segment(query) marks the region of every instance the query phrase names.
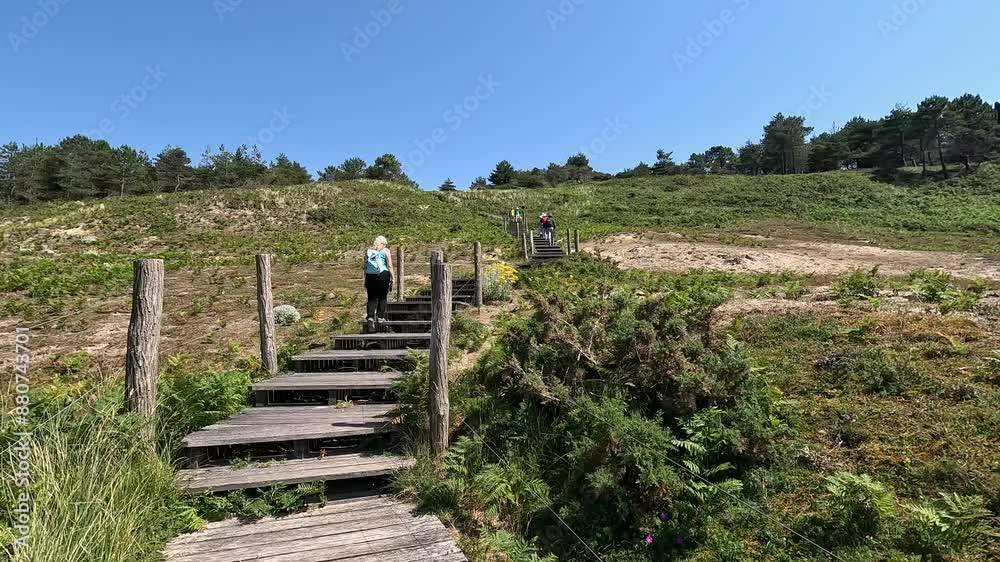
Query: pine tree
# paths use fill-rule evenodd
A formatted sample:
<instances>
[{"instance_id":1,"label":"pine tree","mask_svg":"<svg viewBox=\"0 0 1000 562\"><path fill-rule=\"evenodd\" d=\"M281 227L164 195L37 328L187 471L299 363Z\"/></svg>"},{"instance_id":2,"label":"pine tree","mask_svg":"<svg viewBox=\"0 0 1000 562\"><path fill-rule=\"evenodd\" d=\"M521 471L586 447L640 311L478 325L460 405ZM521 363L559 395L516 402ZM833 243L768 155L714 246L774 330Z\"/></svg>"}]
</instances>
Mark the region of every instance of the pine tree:
<instances>
[{"instance_id":1,"label":"pine tree","mask_svg":"<svg viewBox=\"0 0 1000 562\"><path fill-rule=\"evenodd\" d=\"M457 191L456 185L451 178L447 178L439 187L439 191L446 192L453 192Z\"/></svg>"},{"instance_id":2,"label":"pine tree","mask_svg":"<svg viewBox=\"0 0 1000 562\"><path fill-rule=\"evenodd\" d=\"M515 179L516 173L514 168L510 162L506 160L503 160L498 163L494 171L490 174L489 179L490 183L495 186L503 186L512 184Z\"/></svg>"},{"instance_id":3,"label":"pine tree","mask_svg":"<svg viewBox=\"0 0 1000 562\"><path fill-rule=\"evenodd\" d=\"M312 179L306 168L297 162L290 160L283 152L277 156L270 169L272 176L272 180L271 184L277 186L298 185L311 183Z\"/></svg>"},{"instance_id":4,"label":"pine tree","mask_svg":"<svg viewBox=\"0 0 1000 562\"><path fill-rule=\"evenodd\" d=\"M179 191L192 180L193 172L190 166L190 159L183 148L167 146L157 157L154 167L158 185L161 190Z\"/></svg>"},{"instance_id":5,"label":"pine tree","mask_svg":"<svg viewBox=\"0 0 1000 562\"><path fill-rule=\"evenodd\" d=\"M479 176L473 180L469 187L470 192L471 191L483 189L488 189L488 184L487 179L481 176Z\"/></svg>"}]
</instances>

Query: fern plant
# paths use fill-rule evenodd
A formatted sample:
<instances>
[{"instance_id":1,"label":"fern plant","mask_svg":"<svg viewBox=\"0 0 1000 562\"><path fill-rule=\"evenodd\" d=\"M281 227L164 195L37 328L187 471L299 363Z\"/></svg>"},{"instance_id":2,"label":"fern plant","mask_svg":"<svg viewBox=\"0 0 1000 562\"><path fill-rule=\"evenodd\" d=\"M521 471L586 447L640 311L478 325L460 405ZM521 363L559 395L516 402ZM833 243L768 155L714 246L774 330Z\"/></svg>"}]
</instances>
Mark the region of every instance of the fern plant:
<instances>
[{"instance_id":1,"label":"fern plant","mask_svg":"<svg viewBox=\"0 0 1000 562\"><path fill-rule=\"evenodd\" d=\"M918 505L905 505L910 514L910 537L912 550L932 560L943 560L945 556L961 553L980 546L985 539L999 537L998 533L989 526L988 520L992 513L985 508L985 500L979 496L964 496L957 494L941 494L941 498L936 502L928 502Z\"/></svg>"},{"instance_id":2,"label":"fern plant","mask_svg":"<svg viewBox=\"0 0 1000 562\"><path fill-rule=\"evenodd\" d=\"M894 495L867 474L858 475L847 472L839 472L825 478L828 495L826 501L834 522L845 535L843 540L857 542L866 537L874 536L882 530L888 521L896 516Z\"/></svg>"}]
</instances>

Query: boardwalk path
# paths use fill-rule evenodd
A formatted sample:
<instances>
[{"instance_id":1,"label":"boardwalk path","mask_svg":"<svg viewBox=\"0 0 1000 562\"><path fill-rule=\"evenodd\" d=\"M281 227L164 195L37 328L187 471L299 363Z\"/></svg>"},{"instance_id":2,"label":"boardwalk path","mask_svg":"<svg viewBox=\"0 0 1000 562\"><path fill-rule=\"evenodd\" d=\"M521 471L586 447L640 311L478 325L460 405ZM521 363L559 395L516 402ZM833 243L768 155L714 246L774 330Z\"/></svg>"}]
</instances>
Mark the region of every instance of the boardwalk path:
<instances>
[{"instance_id":1,"label":"boardwalk path","mask_svg":"<svg viewBox=\"0 0 1000 562\"><path fill-rule=\"evenodd\" d=\"M391 384L410 368L414 353L426 353L429 346L431 306L427 291L388 305L388 321L380 327L380 333L335 336L332 349L308 352L292 357L294 371L253 385L256 406L188 435L183 441L192 466L179 472L177 485L187 493L202 494L325 481L329 496L355 496L298 514L247 523L229 520L211 524L201 531L173 539L165 552L167 562L239 562L253 560L276 562L425 562L446 562L467 560L437 517L419 514L414 506L380 494L370 480L412 465L414 460L383 451L392 429L386 417L396 405ZM536 235L528 265L542 264L565 255L559 246L550 246ZM471 280L454 280L453 300L456 311L465 308L473 300L474 288Z\"/></svg>"},{"instance_id":2,"label":"boardwalk path","mask_svg":"<svg viewBox=\"0 0 1000 562\"><path fill-rule=\"evenodd\" d=\"M412 366L413 353L427 353L430 339L431 304L426 292L388 305L388 322L380 326L380 333L336 335L331 349L303 353L292 358L294 371L253 385L256 406L188 435L183 442L192 466L178 473L178 486L187 493L211 493L313 482L326 482L329 496L359 495L298 514L248 523L229 520L209 525L205 530L176 538L167 546L167 562L235 562L252 560L308 562L331 561L360 562L461 561L466 559L437 518L419 514L414 506L380 494L372 480L413 464L412 459L385 452L384 446L391 441L391 427L386 416L396 405L391 384ZM469 280L456 280L452 288L456 311L471 303L474 288Z\"/></svg>"}]
</instances>

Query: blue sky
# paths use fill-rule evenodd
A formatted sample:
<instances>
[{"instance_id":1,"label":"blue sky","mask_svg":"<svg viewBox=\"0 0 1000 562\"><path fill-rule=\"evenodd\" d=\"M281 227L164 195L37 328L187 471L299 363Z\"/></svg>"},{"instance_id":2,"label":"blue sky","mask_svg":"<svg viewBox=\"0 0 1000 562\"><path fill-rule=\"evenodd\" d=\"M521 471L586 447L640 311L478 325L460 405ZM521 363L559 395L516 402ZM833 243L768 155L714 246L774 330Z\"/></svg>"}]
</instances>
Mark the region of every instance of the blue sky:
<instances>
[{"instance_id":1,"label":"blue sky","mask_svg":"<svg viewBox=\"0 0 1000 562\"><path fill-rule=\"evenodd\" d=\"M969 91L1000 101L1000 4L993 0L840 0L836 2L791 0L514 0L494 1L367 0L342 1L186 0L151 2L60 0L7 0L0 5L2 87L0 91L0 140L55 142L79 131L102 136L115 145L128 143L154 155L167 143L184 147L196 163L205 147L257 142L268 160L283 151L313 172L356 155L370 161L383 152L396 153L406 164L406 171L426 189L451 176L461 188L505 158L520 168L562 161L571 153L587 151L595 168L615 173L641 160L652 161L658 147L674 150L677 161L717 143L735 146L759 136L763 125L775 112L806 114L819 132L858 114L877 118L898 102L913 104L932 92L953 96Z\"/></svg>"}]
</instances>

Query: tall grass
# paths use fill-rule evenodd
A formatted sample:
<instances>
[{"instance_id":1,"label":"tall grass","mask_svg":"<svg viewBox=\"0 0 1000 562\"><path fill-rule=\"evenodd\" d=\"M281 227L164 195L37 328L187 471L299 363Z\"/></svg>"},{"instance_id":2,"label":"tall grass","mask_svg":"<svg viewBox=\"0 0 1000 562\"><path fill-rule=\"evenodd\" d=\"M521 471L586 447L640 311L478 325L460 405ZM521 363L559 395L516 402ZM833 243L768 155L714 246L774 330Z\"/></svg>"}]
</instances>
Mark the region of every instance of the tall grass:
<instances>
[{"instance_id":1,"label":"tall grass","mask_svg":"<svg viewBox=\"0 0 1000 562\"><path fill-rule=\"evenodd\" d=\"M41 404L44 420L32 426L31 469L32 520L28 548L5 546L13 562L122 561L155 560L165 541L171 536L197 524L193 510L183 505L173 484L174 472L167 454L158 454L152 445L141 437L140 422L134 417L120 415L121 402L110 398L115 394L109 385L99 385L80 396ZM9 477L0 482L0 499L7 508L21 491ZM10 422L4 422L5 444L10 445ZM12 539L8 529L3 529L6 543ZM12 461L11 453L5 448L5 461Z\"/></svg>"}]
</instances>

